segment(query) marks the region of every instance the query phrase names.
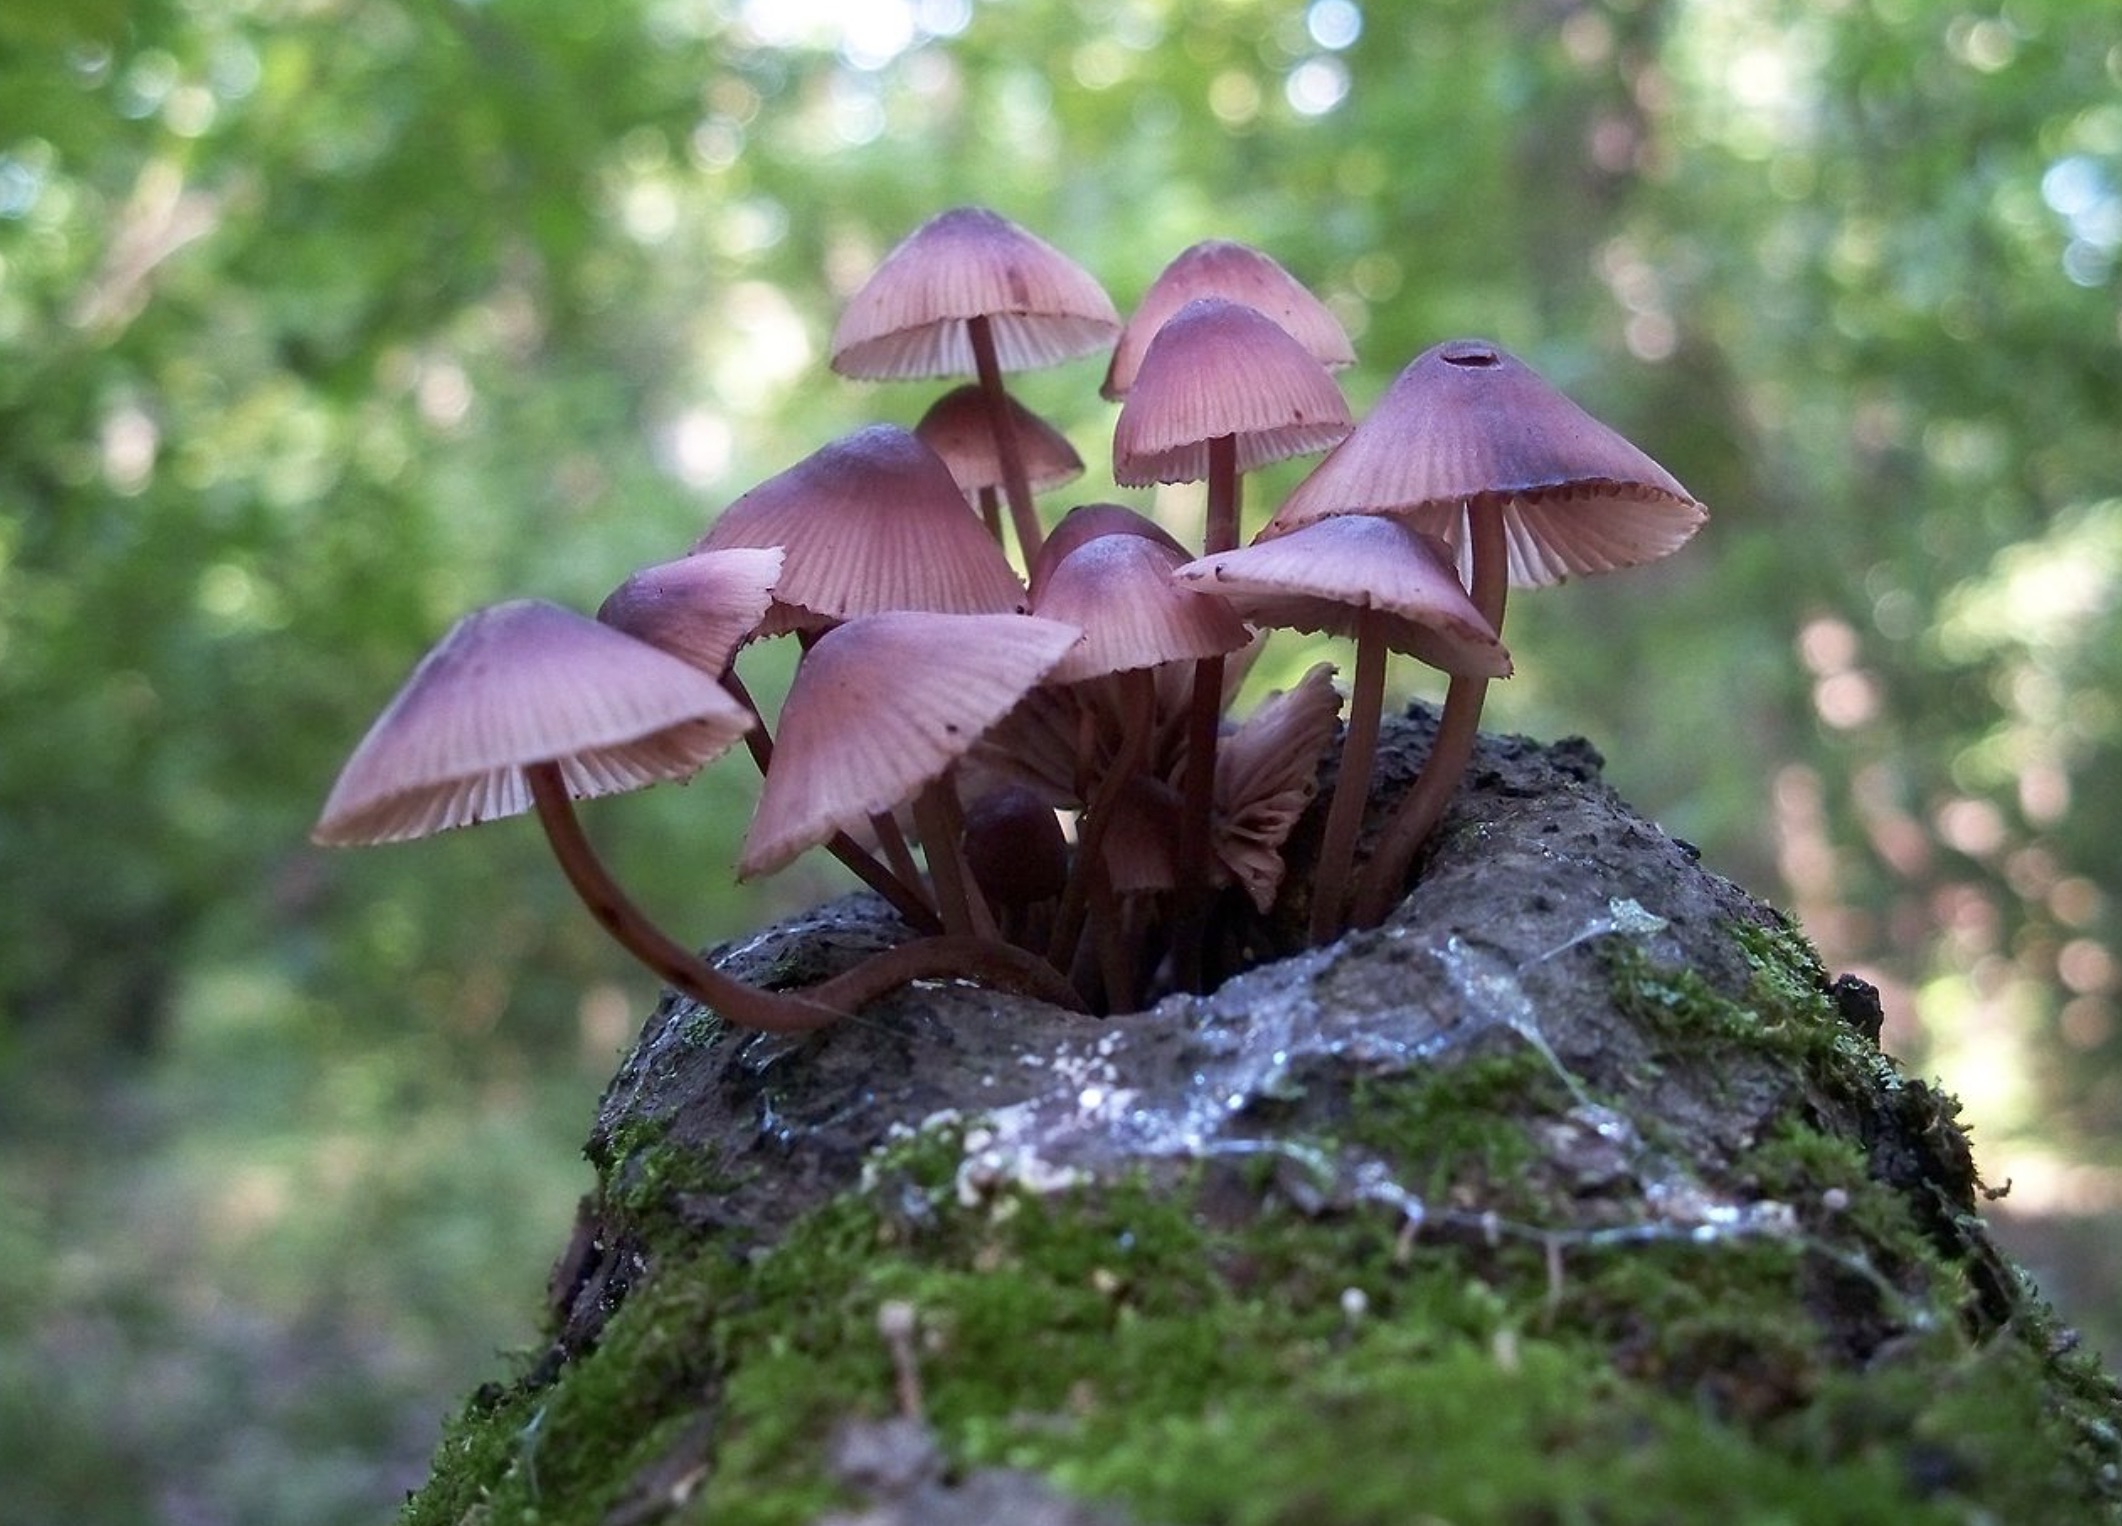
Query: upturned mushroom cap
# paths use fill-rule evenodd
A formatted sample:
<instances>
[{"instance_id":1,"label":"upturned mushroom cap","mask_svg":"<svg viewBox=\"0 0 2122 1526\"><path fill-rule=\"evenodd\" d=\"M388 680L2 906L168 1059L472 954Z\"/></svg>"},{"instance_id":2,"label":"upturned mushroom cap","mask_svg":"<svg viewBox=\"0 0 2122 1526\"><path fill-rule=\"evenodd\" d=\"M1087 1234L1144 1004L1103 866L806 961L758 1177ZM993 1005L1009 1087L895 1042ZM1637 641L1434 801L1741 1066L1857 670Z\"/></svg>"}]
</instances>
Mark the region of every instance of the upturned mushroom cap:
<instances>
[{"instance_id":1,"label":"upturned mushroom cap","mask_svg":"<svg viewBox=\"0 0 2122 1526\"><path fill-rule=\"evenodd\" d=\"M881 424L862 428L835 441L735 499L694 546L695 552L741 547L781 547L785 556L775 590L776 603L834 621L896 609L962 613L1020 612L1027 601L1023 586L936 453L902 427Z\"/></svg>"},{"instance_id":2,"label":"upturned mushroom cap","mask_svg":"<svg viewBox=\"0 0 2122 1526\"><path fill-rule=\"evenodd\" d=\"M1190 300L1212 296L1225 298L1261 312L1289 333L1321 364L1333 369L1352 365L1356 355L1344 329L1327 306L1270 256L1245 244L1211 239L1194 245L1174 257L1148 288L1121 333L1100 392L1116 402L1131 390L1145 352L1158 329Z\"/></svg>"},{"instance_id":3,"label":"upturned mushroom cap","mask_svg":"<svg viewBox=\"0 0 2122 1526\"><path fill-rule=\"evenodd\" d=\"M1707 518L1704 510L1672 475L1614 430L1595 419L1514 356L1484 340L1455 340L1433 347L1404 369L1367 418L1294 490L1260 535L1269 539L1330 515L1392 513L1462 549L1467 506L1480 501L1503 506L1512 585L1535 586L1655 560L1679 548Z\"/></svg>"},{"instance_id":4,"label":"upturned mushroom cap","mask_svg":"<svg viewBox=\"0 0 2122 1526\"><path fill-rule=\"evenodd\" d=\"M976 370L966 323L977 316L990 320L1000 367L1005 371L1038 368L1096 350L1111 342L1121 326L1117 312L1096 279L1057 249L1001 215L980 207L960 207L935 215L894 248L850 300L831 340L830 365L836 373L857 378L892 379L971 374Z\"/></svg>"},{"instance_id":5,"label":"upturned mushroom cap","mask_svg":"<svg viewBox=\"0 0 2122 1526\"><path fill-rule=\"evenodd\" d=\"M967 384L949 390L930 407L912 431L942 459L963 493L1003 486L1003 474L986 397L977 385ZM1036 491L1060 485L1082 475L1084 464L1067 437L1013 398L1007 401L1029 485Z\"/></svg>"},{"instance_id":6,"label":"upturned mushroom cap","mask_svg":"<svg viewBox=\"0 0 2122 1526\"><path fill-rule=\"evenodd\" d=\"M1214 589L1254 624L1347 636L1355 634L1360 610L1380 611L1386 645L1452 674L1499 679L1511 673L1509 654L1460 584L1445 544L1396 520L1373 516L1341 516L1316 522L1282 537L1191 561L1175 570L1173 577L1183 585Z\"/></svg>"},{"instance_id":7,"label":"upturned mushroom cap","mask_svg":"<svg viewBox=\"0 0 2122 1526\"><path fill-rule=\"evenodd\" d=\"M1120 533L1097 537L1080 544L1057 564L1044 582L1034 613L1081 627L1085 635L1048 674L1048 682L1071 683L1169 662L1190 661L1235 651L1251 639L1249 630L1227 602L1203 591L1179 586L1171 576L1186 555L1144 535Z\"/></svg>"},{"instance_id":8,"label":"upturned mushroom cap","mask_svg":"<svg viewBox=\"0 0 2122 1526\"><path fill-rule=\"evenodd\" d=\"M674 655L711 675L720 675L745 637L753 631L767 611L783 559L781 548L735 548L699 552L637 570L607 597L596 613L598 621Z\"/></svg>"},{"instance_id":9,"label":"upturned mushroom cap","mask_svg":"<svg viewBox=\"0 0 2122 1526\"><path fill-rule=\"evenodd\" d=\"M1214 296L1187 303L1152 338L1115 426L1113 457L1114 480L1125 485L1205 480L1209 473L1209 441L1234 437L1237 469L1242 472L1292 456L1327 449L1348 435L1353 420L1340 390L1322 364L1278 325L1252 308Z\"/></svg>"},{"instance_id":10,"label":"upturned mushroom cap","mask_svg":"<svg viewBox=\"0 0 2122 1526\"><path fill-rule=\"evenodd\" d=\"M685 662L585 616L542 601L524 600L497 605L466 616L426 655L369 730L339 775L311 836L321 845L344 846L405 840L526 811L532 802L523 771L531 763L558 762L570 794L581 799L687 777L742 736L754 719L712 679Z\"/></svg>"},{"instance_id":11,"label":"upturned mushroom cap","mask_svg":"<svg viewBox=\"0 0 2122 1526\"><path fill-rule=\"evenodd\" d=\"M1288 691L1267 697L1218 748L1210 845L1220 862L1263 914L1273 905L1285 872L1281 847L1317 791L1318 764L1339 728L1341 698L1332 685L1332 665L1316 664Z\"/></svg>"},{"instance_id":12,"label":"upturned mushroom cap","mask_svg":"<svg viewBox=\"0 0 2122 1526\"><path fill-rule=\"evenodd\" d=\"M1077 627L1027 615L956 615L901 611L861 617L826 632L803 658L781 712L776 746L740 861L740 878L772 872L837 831L858 831L876 814L891 810L938 777L1048 672L1082 633Z\"/></svg>"}]
</instances>

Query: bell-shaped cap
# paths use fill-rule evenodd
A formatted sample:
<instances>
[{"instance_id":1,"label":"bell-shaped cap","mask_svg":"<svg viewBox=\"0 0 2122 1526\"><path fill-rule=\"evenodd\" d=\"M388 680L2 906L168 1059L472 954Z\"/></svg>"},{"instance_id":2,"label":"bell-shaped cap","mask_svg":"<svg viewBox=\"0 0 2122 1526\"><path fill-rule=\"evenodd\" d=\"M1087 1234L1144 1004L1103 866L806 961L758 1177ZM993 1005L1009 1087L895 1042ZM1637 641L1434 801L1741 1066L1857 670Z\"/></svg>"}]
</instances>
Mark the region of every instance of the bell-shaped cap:
<instances>
[{"instance_id":1,"label":"bell-shaped cap","mask_svg":"<svg viewBox=\"0 0 2122 1526\"><path fill-rule=\"evenodd\" d=\"M1069 510L1046 536L1027 576L1035 608L1047 578L1064 558L1086 542L1105 535L1124 534L1147 537L1177 554L1177 560L1184 561L1191 555L1171 533L1136 510L1117 503L1102 502L1079 505Z\"/></svg>"},{"instance_id":2,"label":"bell-shaped cap","mask_svg":"<svg viewBox=\"0 0 2122 1526\"><path fill-rule=\"evenodd\" d=\"M1022 584L937 455L903 427L875 424L844 436L731 502L695 545L696 552L737 547L781 547L785 556L775 590L775 602L830 621L893 610L925 610L950 613L1021 612L1027 600Z\"/></svg>"},{"instance_id":3,"label":"bell-shaped cap","mask_svg":"<svg viewBox=\"0 0 2122 1526\"><path fill-rule=\"evenodd\" d=\"M717 551L702 551L637 570L607 597L596 613L599 621L684 660L711 675L720 676L737 649L766 614L783 559L782 549L734 547Z\"/></svg>"},{"instance_id":4,"label":"bell-shaped cap","mask_svg":"<svg viewBox=\"0 0 2122 1526\"><path fill-rule=\"evenodd\" d=\"M1393 519L1371 516L1341 516L1314 523L1287 535L1188 562L1173 573L1180 583L1221 593L1243 616L1259 625L1354 636L1361 610L1374 610L1384 617L1379 623L1388 646L1453 674L1493 678L1510 675L1509 653L1463 589L1444 543Z\"/></svg>"},{"instance_id":5,"label":"bell-shaped cap","mask_svg":"<svg viewBox=\"0 0 2122 1526\"><path fill-rule=\"evenodd\" d=\"M1677 550L1706 519L1705 511L1671 474L1617 432L1598 421L1511 354L1482 340L1456 340L1435 346L1405 368L1364 421L1294 490L1261 534L1267 539L1331 515L1391 513L1447 540L1458 554L1463 546L1468 505L1493 502L1503 509L1513 585L1535 586L1655 560Z\"/></svg>"},{"instance_id":6,"label":"bell-shaped cap","mask_svg":"<svg viewBox=\"0 0 2122 1526\"><path fill-rule=\"evenodd\" d=\"M895 247L849 301L830 344L830 365L836 373L856 378L893 379L974 374L975 364L966 324L978 316L988 318L1000 369L1011 371L1054 364L1105 347L1121 327L1116 309L1095 278L1057 249L1001 215L981 207L959 207L934 216Z\"/></svg>"},{"instance_id":7,"label":"bell-shaped cap","mask_svg":"<svg viewBox=\"0 0 2122 1526\"><path fill-rule=\"evenodd\" d=\"M1059 562L1044 583L1034 613L1081 627L1085 635L1051 671L1048 682L1072 683L1169 662L1193 661L1238 650L1251 638L1246 625L1226 601L1174 582L1172 574L1186 556L1144 535L1120 533L1100 536L1081 544Z\"/></svg>"},{"instance_id":8,"label":"bell-shaped cap","mask_svg":"<svg viewBox=\"0 0 2122 1526\"><path fill-rule=\"evenodd\" d=\"M1345 399L1326 368L1278 325L1254 309L1215 297L1193 300L1168 320L1152 338L1115 426L1112 461L1115 481L1128 485L1206 480L1211 441L1234 437L1237 468L1243 472L1292 456L1328 449L1347 435L1353 423Z\"/></svg>"},{"instance_id":9,"label":"bell-shaped cap","mask_svg":"<svg viewBox=\"0 0 2122 1526\"><path fill-rule=\"evenodd\" d=\"M1150 342L1159 328L1186 303L1201 297L1222 297L1261 312L1290 334L1321 364L1332 369L1352 365L1356 356L1345 330L1328 307L1269 255L1244 244L1211 239L1191 246L1170 261L1143 295L1118 339L1101 391L1107 399L1118 401L1129 393Z\"/></svg>"},{"instance_id":10,"label":"bell-shaped cap","mask_svg":"<svg viewBox=\"0 0 2122 1526\"><path fill-rule=\"evenodd\" d=\"M930 407L912 431L941 458L964 494L1003 487L1003 474L987 399L976 384L967 384L949 390ZM1036 491L1058 486L1083 474L1083 462L1066 436L1011 397L1006 400L1029 487Z\"/></svg>"},{"instance_id":11,"label":"bell-shaped cap","mask_svg":"<svg viewBox=\"0 0 2122 1526\"><path fill-rule=\"evenodd\" d=\"M1288 691L1267 697L1217 748L1210 844L1218 860L1263 914L1273 905L1285 872L1281 847L1316 793L1319 762L1339 728L1341 698L1332 685L1332 665L1316 664Z\"/></svg>"},{"instance_id":12,"label":"bell-shaped cap","mask_svg":"<svg viewBox=\"0 0 2122 1526\"><path fill-rule=\"evenodd\" d=\"M870 817L893 809L941 775L1051 670L1082 633L1077 627L1027 615L959 615L898 611L857 618L827 632L804 654L781 712L775 749L740 861L741 878L772 872L836 832L862 830Z\"/></svg>"},{"instance_id":13,"label":"bell-shaped cap","mask_svg":"<svg viewBox=\"0 0 2122 1526\"><path fill-rule=\"evenodd\" d=\"M523 812L532 804L523 769L541 761L558 763L570 795L582 798L631 790L659 780L685 778L726 749L753 724L753 717L708 676L683 661L585 616L539 600L500 604L466 616L425 656L362 740L338 777L311 836L320 844L338 846L399 841Z\"/></svg>"}]
</instances>

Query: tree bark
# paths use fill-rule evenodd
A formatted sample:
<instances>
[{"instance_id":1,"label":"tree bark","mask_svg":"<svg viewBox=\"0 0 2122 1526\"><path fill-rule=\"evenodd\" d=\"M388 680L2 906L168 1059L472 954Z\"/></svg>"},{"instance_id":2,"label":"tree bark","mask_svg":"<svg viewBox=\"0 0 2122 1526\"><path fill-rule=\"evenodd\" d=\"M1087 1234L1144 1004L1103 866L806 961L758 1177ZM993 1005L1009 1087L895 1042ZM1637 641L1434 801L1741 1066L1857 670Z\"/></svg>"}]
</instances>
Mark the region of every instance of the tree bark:
<instances>
[{"instance_id":1,"label":"tree bark","mask_svg":"<svg viewBox=\"0 0 2122 1526\"><path fill-rule=\"evenodd\" d=\"M1812 1519L2110 1519L2122 1506L2117 1393L1992 1245L1978 1215L1981 1188L1951 1100L1879 1053L1876 994L1821 969L1799 932L1618 800L1587 743L1484 737L1408 897L1381 926L1307 952L1301 889L1250 932L1264 961L1212 992L1103 1022L964 986L906 990L815 1036L746 1035L674 996L659 1006L604 1097L589 1148L601 1182L555 1275L543 1355L469 1405L406 1519L641 1521L1230 1521ZM746 942L728 964L753 983L808 984L906 934L872 897L850 897ZM1372 821L1417 769L1434 722L1425 711L1385 728ZM1318 833L1317 814L1293 841L1292 886Z\"/></svg>"}]
</instances>

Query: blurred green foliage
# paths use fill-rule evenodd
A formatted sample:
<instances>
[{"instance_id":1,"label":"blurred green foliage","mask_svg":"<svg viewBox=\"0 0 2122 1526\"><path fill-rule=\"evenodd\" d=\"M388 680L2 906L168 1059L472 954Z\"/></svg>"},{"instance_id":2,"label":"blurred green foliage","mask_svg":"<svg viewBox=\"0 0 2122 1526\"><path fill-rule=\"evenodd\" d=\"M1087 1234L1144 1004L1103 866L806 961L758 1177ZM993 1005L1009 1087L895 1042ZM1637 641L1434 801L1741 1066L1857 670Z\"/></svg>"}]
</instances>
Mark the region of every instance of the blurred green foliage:
<instances>
[{"instance_id":1,"label":"blurred green foliage","mask_svg":"<svg viewBox=\"0 0 2122 1526\"><path fill-rule=\"evenodd\" d=\"M1968 1095L1988 1168L2035 1210L2115 1210L2122 1159L2117 896L2122 894L2122 332L2122 43L2097 5L1702 0L610 0L29 0L0 9L0 1109L0 1465L23 1501L71 1519L368 1519L427 1445L426 1415L533 1325L535 1266L560 1241L592 1094L651 993L571 906L530 831L503 827L411 848L327 857L303 836L336 766L418 653L469 607L519 593L590 607L631 568L682 550L720 503L860 421L917 418L929 389L843 384L822 363L837 302L900 235L943 206L983 201L1047 235L1103 277L1124 309L1179 247L1215 235L1265 247L1336 303L1364 359L1345 383L1359 409L1422 347L1458 331L1498 338L1659 456L1712 507L1711 526L1673 565L1513 601L1521 675L1493 705L1500 723L1593 737L1622 790L1889 990L1890 1043ZM756 891L729 880L751 787L736 762L591 814L622 875L677 928L726 937L838 882L807 868ZM1109 426L1089 363L1023 379L1023 396L1074 434L1103 498Z\"/></svg>"}]
</instances>

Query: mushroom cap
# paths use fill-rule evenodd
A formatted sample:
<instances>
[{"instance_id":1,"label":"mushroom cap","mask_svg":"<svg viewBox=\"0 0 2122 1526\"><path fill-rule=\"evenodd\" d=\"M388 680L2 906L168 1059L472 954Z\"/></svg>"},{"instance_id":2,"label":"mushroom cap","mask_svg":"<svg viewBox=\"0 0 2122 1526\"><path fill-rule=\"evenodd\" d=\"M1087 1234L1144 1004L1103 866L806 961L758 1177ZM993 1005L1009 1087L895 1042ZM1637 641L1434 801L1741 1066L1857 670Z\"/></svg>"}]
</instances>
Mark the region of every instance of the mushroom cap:
<instances>
[{"instance_id":1,"label":"mushroom cap","mask_svg":"<svg viewBox=\"0 0 2122 1526\"><path fill-rule=\"evenodd\" d=\"M523 769L533 763L557 762L571 796L582 798L631 790L659 780L686 778L741 737L754 720L715 680L676 657L573 611L540 601L521 599L468 614L424 657L345 763L311 835L319 844L341 846L405 840L523 812L532 804Z\"/></svg>"},{"instance_id":2,"label":"mushroom cap","mask_svg":"<svg viewBox=\"0 0 2122 1526\"><path fill-rule=\"evenodd\" d=\"M1172 574L1182 584L1214 589L1257 625L1354 636L1362 610L1377 610L1388 646L1451 673L1499 679L1511 673L1509 654L1462 587L1444 543L1390 517L1349 515L1320 520L1281 537L1190 561Z\"/></svg>"},{"instance_id":3,"label":"mushroom cap","mask_svg":"<svg viewBox=\"0 0 2122 1526\"><path fill-rule=\"evenodd\" d=\"M781 548L735 547L699 552L637 570L606 598L595 616L601 622L678 657L709 674L719 677L739 646L766 614L783 560Z\"/></svg>"},{"instance_id":4,"label":"mushroom cap","mask_svg":"<svg viewBox=\"0 0 2122 1526\"><path fill-rule=\"evenodd\" d=\"M1160 327L1150 342L1115 426L1113 457L1114 480L1125 485L1204 480L1209 474L1209 442L1235 436L1238 470L1245 471L1292 456L1327 449L1348 435L1353 423L1346 401L1325 367L1274 321L1249 307L1215 296L1189 302Z\"/></svg>"},{"instance_id":5,"label":"mushroom cap","mask_svg":"<svg viewBox=\"0 0 2122 1526\"><path fill-rule=\"evenodd\" d=\"M964 613L1021 612L1027 600L1023 586L937 454L902 427L879 424L843 436L732 501L694 546L696 552L741 546L782 548L785 556L775 588L775 603L834 621L896 609Z\"/></svg>"},{"instance_id":6,"label":"mushroom cap","mask_svg":"<svg viewBox=\"0 0 2122 1526\"><path fill-rule=\"evenodd\" d=\"M1191 555L1168 530L1134 509L1116 503L1102 502L1079 505L1069 510L1046 536L1027 578L1035 606L1047 578L1062 559L1089 540L1112 534L1144 536L1170 549L1182 562Z\"/></svg>"},{"instance_id":7,"label":"mushroom cap","mask_svg":"<svg viewBox=\"0 0 2122 1526\"><path fill-rule=\"evenodd\" d=\"M940 396L916 424L912 432L942 459L962 491L968 494L1003 485L1003 475L986 396L976 384L964 384ZM1028 483L1035 491L1057 486L1082 474L1085 466L1067 437L1013 398L1005 399L1015 431Z\"/></svg>"},{"instance_id":8,"label":"mushroom cap","mask_svg":"<svg viewBox=\"0 0 2122 1526\"><path fill-rule=\"evenodd\" d=\"M1601 423L1509 353L1483 340L1454 340L1432 347L1403 370L1366 419L1291 494L1260 534L1270 539L1327 515L1392 513L1446 539L1462 556L1469 504L1498 503L1504 512L1512 585L1535 586L1655 560L1679 548L1705 520L1705 511L1671 474L1613 429Z\"/></svg>"},{"instance_id":9,"label":"mushroom cap","mask_svg":"<svg viewBox=\"0 0 2122 1526\"><path fill-rule=\"evenodd\" d=\"M1251 638L1245 624L1225 600L1175 583L1172 574L1186 555L1144 535L1117 533L1086 540L1061 559L1044 582L1034 613L1081 627L1085 635L1048 674L1048 682L1070 683L1174 661L1192 661L1237 650Z\"/></svg>"},{"instance_id":10,"label":"mushroom cap","mask_svg":"<svg viewBox=\"0 0 2122 1526\"><path fill-rule=\"evenodd\" d=\"M1274 259L1251 246L1225 240L1208 240L1191 246L1172 259L1144 293L1121 333L1100 392L1109 400L1120 400L1131 390L1143 356L1157 330L1188 301L1207 296L1223 297L1261 312L1293 336L1321 364L1334 369L1354 364L1355 354L1347 334L1330 309Z\"/></svg>"},{"instance_id":11,"label":"mushroom cap","mask_svg":"<svg viewBox=\"0 0 2122 1526\"><path fill-rule=\"evenodd\" d=\"M967 325L975 317L988 318L1000 368L1006 371L1041 367L1094 351L1110 343L1121 326L1116 309L1095 278L1057 249L999 214L981 207L957 207L934 216L897 244L850 300L837 326L830 348L831 369L850 378L888 379L974 374L975 366Z\"/></svg>"},{"instance_id":12,"label":"mushroom cap","mask_svg":"<svg viewBox=\"0 0 2122 1526\"><path fill-rule=\"evenodd\" d=\"M1027 615L963 615L897 611L860 617L825 633L803 657L781 711L776 745L739 864L740 878L770 873L837 831L862 830L871 816L894 808L941 775L1050 670L1082 633L1076 626Z\"/></svg>"}]
</instances>

